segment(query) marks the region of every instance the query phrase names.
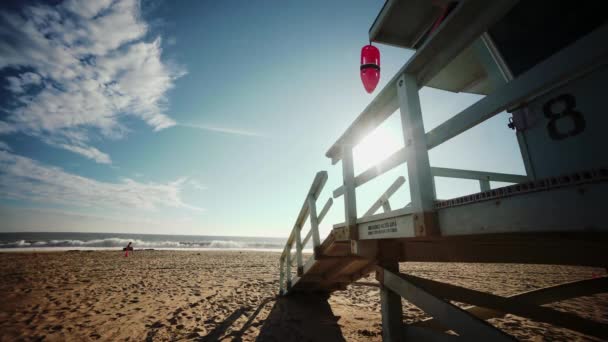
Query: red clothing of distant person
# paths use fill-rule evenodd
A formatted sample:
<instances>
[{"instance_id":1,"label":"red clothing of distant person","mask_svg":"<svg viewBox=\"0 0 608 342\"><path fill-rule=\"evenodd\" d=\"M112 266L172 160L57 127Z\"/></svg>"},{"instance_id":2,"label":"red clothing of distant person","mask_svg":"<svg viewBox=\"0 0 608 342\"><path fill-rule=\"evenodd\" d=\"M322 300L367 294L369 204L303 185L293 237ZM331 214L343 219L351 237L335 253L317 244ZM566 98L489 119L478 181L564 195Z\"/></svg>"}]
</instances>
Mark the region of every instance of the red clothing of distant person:
<instances>
[{"instance_id":1,"label":"red clothing of distant person","mask_svg":"<svg viewBox=\"0 0 608 342\"><path fill-rule=\"evenodd\" d=\"M129 251L133 251L132 242L129 242L127 246L124 248L123 249L125 252L125 257L128 257L129 253Z\"/></svg>"}]
</instances>

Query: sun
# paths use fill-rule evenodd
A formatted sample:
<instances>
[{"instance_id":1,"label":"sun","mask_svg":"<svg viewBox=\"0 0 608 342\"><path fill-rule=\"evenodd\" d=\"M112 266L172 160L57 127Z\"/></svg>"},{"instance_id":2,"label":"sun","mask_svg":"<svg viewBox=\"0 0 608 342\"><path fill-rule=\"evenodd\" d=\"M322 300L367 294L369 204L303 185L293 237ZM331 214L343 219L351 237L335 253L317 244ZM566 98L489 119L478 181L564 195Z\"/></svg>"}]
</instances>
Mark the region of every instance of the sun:
<instances>
[{"instance_id":1,"label":"sun","mask_svg":"<svg viewBox=\"0 0 608 342\"><path fill-rule=\"evenodd\" d=\"M398 131L381 126L372 132L357 145L353 150L355 165L356 169L360 172L367 169L383 160L403 146L403 139Z\"/></svg>"}]
</instances>

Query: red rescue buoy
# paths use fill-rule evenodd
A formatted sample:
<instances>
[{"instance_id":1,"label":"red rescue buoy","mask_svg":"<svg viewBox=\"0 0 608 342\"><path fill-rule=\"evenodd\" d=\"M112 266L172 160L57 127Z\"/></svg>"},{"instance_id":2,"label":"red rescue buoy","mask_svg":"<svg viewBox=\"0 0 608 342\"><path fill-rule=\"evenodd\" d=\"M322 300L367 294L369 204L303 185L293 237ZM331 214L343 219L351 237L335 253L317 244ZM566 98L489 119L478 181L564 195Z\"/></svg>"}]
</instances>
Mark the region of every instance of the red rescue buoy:
<instances>
[{"instance_id":1,"label":"red rescue buoy","mask_svg":"<svg viewBox=\"0 0 608 342\"><path fill-rule=\"evenodd\" d=\"M363 47L361 51L361 58L360 75L365 89L368 93L372 93L377 85L379 81L380 77L380 53L378 49L370 44Z\"/></svg>"}]
</instances>

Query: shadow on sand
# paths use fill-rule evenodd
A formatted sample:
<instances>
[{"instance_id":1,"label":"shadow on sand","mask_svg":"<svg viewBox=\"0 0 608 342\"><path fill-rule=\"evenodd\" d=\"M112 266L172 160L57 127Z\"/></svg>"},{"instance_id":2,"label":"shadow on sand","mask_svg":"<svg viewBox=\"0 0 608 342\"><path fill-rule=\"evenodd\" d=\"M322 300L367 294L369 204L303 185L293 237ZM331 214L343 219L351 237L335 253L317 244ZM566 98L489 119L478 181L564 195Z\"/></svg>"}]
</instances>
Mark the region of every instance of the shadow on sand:
<instances>
[{"instance_id":1,"label":"shadow on sand","mask_svg":"<svg viewBox=\"0 0 608 342\"><path fill-rule=\"evenodd\" d=\"M334 316L325 294L294 294L292 295L266 298L249 316L252 307L244 306L236 310L222 322L206 335L195 339L195 341L215 341L226 338L236 341L240 341L243 335L252 325L262 309L270 303L276 301L268 316L262 325L257 341L345 341L337 322L340 317ZM248 316L247 320L239 330L225 334L241 316Z\"/></svg>"},{"instance_id":2,"label":"shadow on sand","mask_svg":"<svg viewBox=\"0 0 608 342\"><path fill-rule=\"evenodd\" d=\"M197 340L200 341L216 341L223 337L232 337L234 341L240 341L243 334L252 324L257 316L264 306L265 306L270 302L276 299L273 297L264 299L262 302L251 315L249 315L248 319L241 328L240 330L234 331L226 336L223 336L226 332L240 316L245 315L250 311L251 307L242 307L236 310L210 333Z\"/></svg>"},{"instance_id":3,"label":"shadow on sand","mask_svg":"<svg viewBox=\"0 0 608 342\"><path fill-rule=\"evenodd\" d=\"M256 341L345 341L340 328L336 321L340 318L334 315L328 302L328 296L325 294L291 294L293 295L277 297L275 304L267 318L263 324L259 335Z\"/></svg>"}]
</instances>

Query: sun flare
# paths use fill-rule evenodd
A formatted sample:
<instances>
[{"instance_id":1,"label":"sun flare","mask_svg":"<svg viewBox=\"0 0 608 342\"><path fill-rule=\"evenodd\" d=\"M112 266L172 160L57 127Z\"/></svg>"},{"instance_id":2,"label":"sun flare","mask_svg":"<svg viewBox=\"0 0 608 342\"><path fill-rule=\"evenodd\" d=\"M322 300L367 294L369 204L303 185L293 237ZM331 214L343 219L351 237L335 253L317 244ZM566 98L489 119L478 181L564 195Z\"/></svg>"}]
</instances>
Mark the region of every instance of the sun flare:
<instances>
[{"instance_id":1,"label":"sun flare","mask_svg":"<svg viewBox=\"0 0 608 342\"><path fill-rule=\"evenodd\" d=\"M361 171L377 164L383 160L403 146L402 138L401 137L397 130L393 130L381 126L363 139L361 143L355 147L353 151L356 168Z\"/></svg>"}]
</instances>

